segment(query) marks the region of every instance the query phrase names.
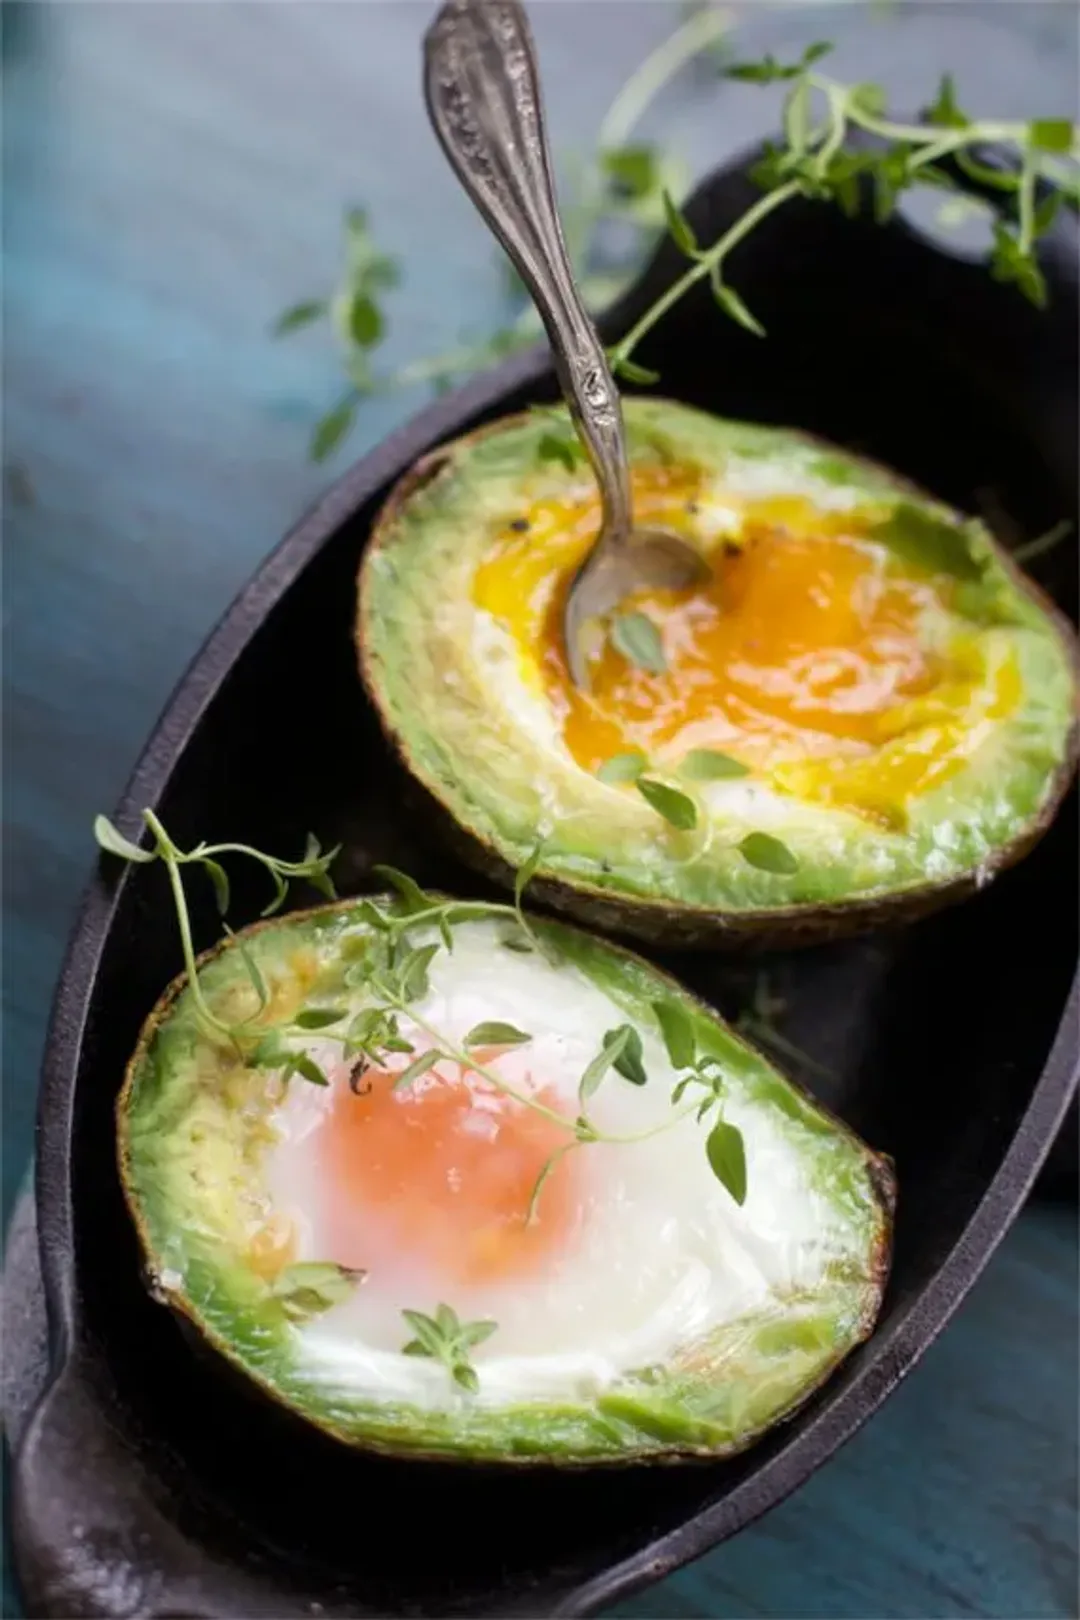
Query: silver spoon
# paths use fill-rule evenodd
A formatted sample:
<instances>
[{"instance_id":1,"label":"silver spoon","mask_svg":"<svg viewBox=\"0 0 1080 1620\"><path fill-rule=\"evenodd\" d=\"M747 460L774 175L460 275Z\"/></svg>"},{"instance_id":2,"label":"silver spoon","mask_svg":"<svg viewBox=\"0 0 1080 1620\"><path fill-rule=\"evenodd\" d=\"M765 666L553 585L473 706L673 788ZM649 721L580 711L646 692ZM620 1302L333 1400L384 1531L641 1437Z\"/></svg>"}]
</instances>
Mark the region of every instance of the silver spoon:
<instances>
[{"instance_id":1,"label":"silver spoon","mask_svg":"<svg viewBox=\"0 0 1080 1620\"><path fill-rule=\"evenodd\" d=\"M632 592L643 586L683 589L703 578L709 570L695 549L672 534L633 527L629 474L621 402L603 347L576 288L557 210L534 48L526 17L517 0L448 0L436 15L424 38L424 90L429 119L458 178L515 266L537 306L552 346L559 383L592 464L601 496L601 526L596 542L570 585L563 616L564 647L571 678L578 687L588 686L588 662L582 642L587 622L610 613Z\"/></svg>"}]
</instances>

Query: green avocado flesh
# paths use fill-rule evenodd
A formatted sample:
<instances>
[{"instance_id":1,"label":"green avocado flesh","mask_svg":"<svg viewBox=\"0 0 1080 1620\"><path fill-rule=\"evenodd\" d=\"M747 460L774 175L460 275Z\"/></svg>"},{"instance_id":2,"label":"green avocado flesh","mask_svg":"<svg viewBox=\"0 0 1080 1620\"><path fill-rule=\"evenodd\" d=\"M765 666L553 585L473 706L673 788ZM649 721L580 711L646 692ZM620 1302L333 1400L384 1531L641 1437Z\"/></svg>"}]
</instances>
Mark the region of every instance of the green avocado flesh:
<instances>
[{"instance_id":1,"label":"green avocado flesh","mask_svg":"<svg viewBox=\"0 0 1080 1620\"><path fill-rule=\"evenodd\" d=\"M661 739L643 762L638 739L652 722L639 703L651 680L661 703L685 702L675 674L648 670L653 644L636 640L640 669L619 665L637 714L629 726L594 682L596 720L575 714L561 670L559 595L593 528L595 489L582 457L570 469L549 453L560 410L511 418L435 452L388 500L360 568L357 644L364 683L406 766L448 813L478 863L502 879L540 847L538 894L645 938L658 937L657 919L676 917L733 932L752 932L756 918L792 921L859 913L871 926L889 906L915 911L932 895L979 886L1024 852L1050 822L1070 776L1077 736L1076 648L1072 632L983 528L860 458L788 430L729 422L662 399L624 402L639 518L673 527L708 558L720 595L714 650L742 610L724 591L758 592L782 669L775 672L747 629L724 667L708 666L708 677L729 683L719 709L704 696L671 744ZM752 559L766 546L774 568L826 539L833 548L810 584L774 588ZM906 589L913 621L892 648L887 591ZM654 602L646 607L670 658L682 633ZM835 564L842 543L863 572L852 585ZM695 772L689 755L703 743L722 760ZM863 674L847 675L857 658L842 637L859 633ZM683 796L659 805L649 777ZM774 673L790 690L779 708L769 685ZM865 626L831 632L829 616ZM581 540L567 551L565 535L576 524ZM872 626L865 591L876 593Z\"/></svg>"},{"instance_id":2,"label":"green avocado flesh","mask_svg":"<svg viewBox=\"0 0 1080 1620\"><path fill-rule=\"evenodd\" d=\"M478 905L452 913L451 951L430 918L411 925L395 960L431 945L397 1028L403 1050L363 1071L329 1029L348 1031L385 992L370 975L379 917L402 917L401 903L348 901L254 926L203 960L198 983L212 1015L232 1025L249 1018L240 1052L206 1023L185 980L173 985L146 1024L117 1107L121 1175L155 1296L191 1319L202 1336L272 1396L345 1443L400 1454L509 1463L595 1464L736 1452L794 1409L873 1328L888 1267L892 1202L890 1167L677 984L622 950L557 923L534 921L525 937L511 918ZM403 1311L474 1326L465 1371L418 1344ZM436 1040L462 1053L473 1030L487 1078L448 1059L395 1090L392 1077ZM596 1136L569 1149L543 1182L529 1219L530 1189L554 1138L566 1145L582 1114ZM609 1031L622 1031L623 1065L581 1082ZM309 1060L307 1072L282 1080L282 1053L267 1063L268 1039ZM710 1078L672 1094L691 1060ZM732 1152L735 1137L744 1145L745 1186ZM251 964L270 998L260 1013ZM539 1098L553 1119L520 1101ZM715 1099L699 1124L697 1103Z\"/></svg>"}]
</instances>

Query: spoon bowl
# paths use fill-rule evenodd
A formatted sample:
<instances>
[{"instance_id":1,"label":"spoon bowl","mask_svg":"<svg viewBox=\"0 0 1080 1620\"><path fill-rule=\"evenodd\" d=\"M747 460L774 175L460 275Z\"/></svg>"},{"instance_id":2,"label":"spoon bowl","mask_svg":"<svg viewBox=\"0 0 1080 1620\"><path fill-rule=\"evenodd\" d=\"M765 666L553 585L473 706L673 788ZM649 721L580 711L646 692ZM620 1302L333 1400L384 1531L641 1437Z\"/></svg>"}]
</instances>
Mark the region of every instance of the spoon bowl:
<instances>
[{"instance_id":1,"label":"spoon bowl","mask_svg":"<svg viewBox=\"0 0 1080 1620\"><path fill-rule=\"evenodd\" d=\"M618 391L605 351L575 283L558 212L534 46L523 7L514 0L446 0L424 38L424 98L435 133L463 187L503 247L536 304L552 348L558 380L595 475L601 498L601 524L595 543L568 590L563 617L564 650L571 678L577 687L588 687L589 663L584 644L587 624L610 616L624 599L643 587L684 589L704 578L709 569L691 545L671 533L634 528L623 415Z\"/></svg>"},{"instance_id":2,"label":"spoon bowl","mask_svg":"<svg viewBox=\"0 0 1080 1620\"><path fill-rule=\"evenodd\" d=\"M664 530L634 528L627 541L611 537L611 531L604 525L592 550L572 580L564 602L563 619L564 651L572 681L582 690L588 689L590 657L587 635L589 624L608 619L626 599L642 588L684 590L707 579L710 568L690 545Z\"/></svg>"}]
</instances>

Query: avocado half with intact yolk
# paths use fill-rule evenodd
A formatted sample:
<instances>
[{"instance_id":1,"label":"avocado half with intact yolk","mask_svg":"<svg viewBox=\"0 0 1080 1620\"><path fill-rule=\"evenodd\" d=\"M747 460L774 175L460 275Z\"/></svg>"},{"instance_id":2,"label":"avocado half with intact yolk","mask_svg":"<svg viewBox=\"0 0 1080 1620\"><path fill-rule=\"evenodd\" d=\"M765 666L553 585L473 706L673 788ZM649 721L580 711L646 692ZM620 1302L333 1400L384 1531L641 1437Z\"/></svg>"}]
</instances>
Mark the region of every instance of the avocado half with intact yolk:
<instances>
[{"instance_id":1,"label":"avocado half with intact yolk","mask_svg":"<svg viewBox=\"0 0 1080 1620\"><path fill-rule=\"evenodd\" d=\"M635 513L643 524L669 528L693 543L711 565L707 582L685 593L643 591L596 634L588 693L572 687L561 644L561 609L569 583L598 531L598 498L589 466L578 452L571 467L549 455L553 432L574 443L562 410L517 415L436 450L399 483L382 510L360 567L357 643L364 685L405 765L448 814L461 851L503 882L539 848L534 895L593 923L661 944L792 943L860 931L958 899L1022 856L1049 826L1071 777L1077 749L1078 661L1074 630L985 530L883 468L793 431L726 421L666 400L625 402Z\"/></svg>"},{"instance_id":2,"label":"avocado half with intact yolk","mask_svg":"<svg viewBox=\"0 0 1080 1620\"><path fill-rule=\"evenodd\" d=\"M593 1466L731 1455L792 1414L874 1329L888 1272L895 1188L892 1168L703 1004L629 952L561 924L533 919L527 935L503 909L427 898L433 910L373 896L271 919L234 934L166 992L145 1023L117 1103L118 1167L154 1296L269 1397L349 1446L406 1456L504 1464Z\"/></svg>"}]
</instances>

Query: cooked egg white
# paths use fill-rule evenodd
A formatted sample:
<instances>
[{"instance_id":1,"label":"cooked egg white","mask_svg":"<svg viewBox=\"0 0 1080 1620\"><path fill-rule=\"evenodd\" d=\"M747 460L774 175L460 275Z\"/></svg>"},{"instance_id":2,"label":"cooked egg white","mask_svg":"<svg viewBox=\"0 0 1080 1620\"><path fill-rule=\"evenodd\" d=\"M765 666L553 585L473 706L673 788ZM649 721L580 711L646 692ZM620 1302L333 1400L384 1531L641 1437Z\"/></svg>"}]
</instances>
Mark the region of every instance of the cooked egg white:
<instances>
[{"instance_id":1,"label":"cooked egg white","mask_svg":"<svg viewBox=\"0 0 1080 1620\"><path fill-rule=\"evenodd\" d=\"M352 1394L438 1406L460 1399L441 1364L401 1353L410 1333L400 1313L450 1304L461 1320L494 1319L498 1330L473 1352L483 1402L496 1404L602 1390L624 1373L662 1361L715 1328L819 1283L824 1264L860 1250L858 1225L818 1190L801 1124L733 1092L725 1114L744 1134L750 1186L739 1208L709 1169L704 1147L707 1129L690 1117L642 1141L578 1146L564 1156L543 1186L533 1222L527 1224L529 1192L552 1147L569 1140L565 1130L447 1062L396 1093L385 1076L357 1075L354 1095L337 1045L313 1037L310 1049L333 1079L325 1089L293 1081L275 1119L277 1138L266 1168L275 1215L292 1226L294 1260L332 1260L367 1271L366 1279L346 1301L299 1326L306 1378ZM440 950L431 967L429 992L400 1030L419 1053L430 1043L425 1024L459 1045L477 1023L499 1020L533 1036L527 1044L487 1056L487 1064L504 1082L572 1121L579 1112L578 1084L604 1033L629 1017L578 969L500 947L493 923L456 927L453 954ZM595 1124L607 1133L634 1137L670 1120L674 1072L658 1035L641 1028L648 1085L639 1087L610 1071L588 1106Z\"/></svg>"}]
</instances>

